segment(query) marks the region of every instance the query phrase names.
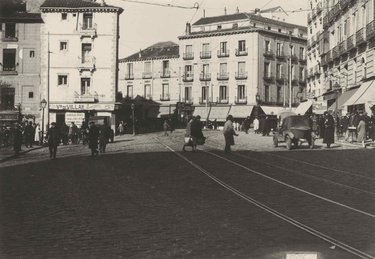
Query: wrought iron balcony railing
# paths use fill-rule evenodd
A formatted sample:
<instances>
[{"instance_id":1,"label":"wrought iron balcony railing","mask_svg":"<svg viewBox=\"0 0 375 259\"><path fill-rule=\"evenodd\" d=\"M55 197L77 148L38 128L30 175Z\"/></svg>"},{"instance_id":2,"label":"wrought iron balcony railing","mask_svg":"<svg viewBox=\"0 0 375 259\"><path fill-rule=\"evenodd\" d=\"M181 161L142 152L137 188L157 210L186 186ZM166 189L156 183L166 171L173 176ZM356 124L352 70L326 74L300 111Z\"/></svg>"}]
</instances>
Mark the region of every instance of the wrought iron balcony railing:
<instances>
[{"instance_id":1,"label":"wrought iron balcony railing","mask_svg":"<svg viewBox=\"0 0 375 259\"><path fill-rule=\"evenodd\" d=\"M203 59L207 59L211 58L211 51L201 51L200 54L200 58Z\"/></svg>"},{"instance_id":2,"label":"wrought iron balcony railing","mask_svg":"<svg viewBox=\"0 0 375 259\"><path fill-rule=\"evenodd\" d=\"M152 72L143 72L142 74L142 78L145 79L151 79L152 77Z\"/></svg>"},{"instance_id":3,"label":"wrought iron balcony railing","mask_svg":"<svg viewBox=\"0 0 375 259\"><path fill-rule=\"evenodd\" d=\"M96 23L92 24L86 23L82 23L84 24L79 24L79 32L81 35L81 37L89 37L93 38L97 36L97 25Z\"/></svg>"},{"instance_id":4,"label":"wrought iron balcony railing","mask_svg":"<svg viewBox=\"0 0 375 259\"><path fill-rule=\"evenodd\" d=\"M246 104L247 102L247 96L243 96L241 97L235 96L235 104Z\"/></svg>"},{"instance_id":5,"label":"wrought iron balcony railing","mask_svg":"<svg viewBox=\"0 0 375 259\"><path fill-rule=\"evenodd\" d=\"M236 80L247 79L248 77L247 72L236 72L235 74L235 78Z\"/></svg>"},{"instance_id":6,"label":"wrought iron balcony railing","mask_svg":"<svg viewBox=\"0 0 375 259\"><path fill-rule=\"evenodd\" d=\"M211 73L201 73L200 76L200 81L210 81L211 79Z\"/></svg>"},{"instance_id":7,"label":"wrought iron balcony railing","mask_svg":"<svg viewBox=\"0 0 375 259\"><path fill-rule=\"evenodd\" d=\"M194 77L193 73L185 73L183 76L182 80L185 82L193 82L194 78Z\"/></svg>"},{"instance_id":8,"label":"wrought iron balcony railing","mask_svg":"<svg viewBox=\"0 0 375 259\"><path fill-rule=\"evenodd\" d=\"M134 74L132 73L130 74L126 74L125 76L125 80L134 80Z\"/></svg>"},{"instance_id":9,"label":"wrought iron balcony railing","mask_svg":"<svg viewBox=\"0 0 375 259\"><path fill-rule=\"evenodd\" d=\"M229 57L229 50L227 49L223 50L218 50L217 52L217 56L218 58Z\"/></svg>"},{"instance_id":10,"label":"wrought iron balcony railing","mask_svg":"<svg viewBox=\"0 0 375 259\"><path fill-rule=\"evenodd\" d=\"M248 50L247 48L245 49L236 49L235 51L235 55L238 56L247 56L248 54Z\"/></svg>"},{"instance_id":11,"label":"wrought iron balcony railing","mask_svg":"<svg viewBox=\"0 0 375 259\"><path fill-rule=\"evenodd\" d=\"M217 74L217 80L228 80L229 78L229 73L227 72L221 72Z\"/></svg>"},{"instance_id":12,"label":"wrought iron balcony railing","mask_svg":"<svg viewBox=\"0 0 375 259\"><path fill-rule=\"evenodd\" d=\"M192 52L186 52L188 53L183 53L183 59L186 60L193 60L194 58L194 53Z\"/></svg>"}]
</instances>

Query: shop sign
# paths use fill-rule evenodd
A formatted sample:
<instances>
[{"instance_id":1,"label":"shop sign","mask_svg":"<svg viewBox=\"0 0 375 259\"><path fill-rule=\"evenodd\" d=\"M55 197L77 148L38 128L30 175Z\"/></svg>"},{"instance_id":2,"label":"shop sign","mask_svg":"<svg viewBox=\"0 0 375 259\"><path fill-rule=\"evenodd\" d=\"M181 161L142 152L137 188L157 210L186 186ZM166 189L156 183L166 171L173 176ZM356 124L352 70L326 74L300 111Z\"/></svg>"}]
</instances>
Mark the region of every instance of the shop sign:
<instances>
[{"instance_id":1,"label":"shop sign","mask_svg":"<svg viewBox=\"0 0 375 259\"><path fill-rule=\"evenodd\" d=\"M19 119L19 114L17 113L0 113L0 120L7 121L18 121Z\"/></svg>"},{"instance_id":2,"label":"shop sign","mask_svg":"<svg viewBox=\"0 0 375 259\"><path fill-rule=\"evenodd\" d=\"M73 111L92 110L96 110L113 111L115 107L115 104L97 104L83 103L81 104L51 104L49 105L49 109L54 110L62 110Z\"/></svg>"},{"instance_id":3,"label":"shop sign","mask_svg":"<svg viewBox=\"0 0 375 259\"><path fill-rule=\"evenodd\" d=\"M70 122L74 122L77 126L81 126L82 122L85 118L85 113L70 112L66 112L65 115L65 123L68 125L72 123Z\"/></svg>"}]
</instances>

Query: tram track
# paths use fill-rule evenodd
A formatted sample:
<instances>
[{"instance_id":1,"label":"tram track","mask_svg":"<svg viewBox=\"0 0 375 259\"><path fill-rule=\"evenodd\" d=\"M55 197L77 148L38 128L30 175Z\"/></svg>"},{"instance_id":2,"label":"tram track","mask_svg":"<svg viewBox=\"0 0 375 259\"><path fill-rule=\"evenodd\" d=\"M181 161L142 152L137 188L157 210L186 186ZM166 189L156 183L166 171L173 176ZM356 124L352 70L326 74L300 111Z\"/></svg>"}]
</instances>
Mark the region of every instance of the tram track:
<instances>
[{"instance_id":1,"label":"tram track","mask_svg":"<svg viewBox=\"0 0 375 259\"><path fill-rule=\"evenodd\" d=\"M301 222L274 209L246 194L242 192L238 189L220 179L196 163L191 160L186 156L178 152L171 147L157 139L156 139L159 143L198 170L204 174L216 183L223 187L237 196L286 222L318 238L336 246L360 258L375 258L375 256L369 254L325 234L313 228L308 226ZM277 180L262 174L251 169L238 163L214 153L203 150L201 151L232 164L233 165L258 175L282 185L319 199L344 208L371 218L375 218L375 215L367 212L356 209L346 205L309 192L302 189Z\"/></svg>"}]
</instances>

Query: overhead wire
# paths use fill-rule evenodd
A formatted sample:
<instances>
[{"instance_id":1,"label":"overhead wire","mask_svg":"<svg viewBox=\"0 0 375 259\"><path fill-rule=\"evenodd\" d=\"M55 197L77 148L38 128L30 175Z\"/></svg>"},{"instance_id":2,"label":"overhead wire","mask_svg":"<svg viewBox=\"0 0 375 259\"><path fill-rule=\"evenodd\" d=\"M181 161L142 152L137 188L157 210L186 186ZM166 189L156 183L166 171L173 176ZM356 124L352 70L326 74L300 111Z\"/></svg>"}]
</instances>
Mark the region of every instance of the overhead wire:
<instances>
[{"instance_id":1,"label":"overhead wire","mask_svg":"<svg viewBox=\"0 0 375 259\"><path fill-rule=\"evenodd\" d=\"M178 8L185 9L194 9L198 10L199 9L199 5L196 1L193 6L186 6L170 4L155 3L143 1L135 0L120 0L126 2L142 4L149 5L164 7Z\"/></svg>"}]
</instances>

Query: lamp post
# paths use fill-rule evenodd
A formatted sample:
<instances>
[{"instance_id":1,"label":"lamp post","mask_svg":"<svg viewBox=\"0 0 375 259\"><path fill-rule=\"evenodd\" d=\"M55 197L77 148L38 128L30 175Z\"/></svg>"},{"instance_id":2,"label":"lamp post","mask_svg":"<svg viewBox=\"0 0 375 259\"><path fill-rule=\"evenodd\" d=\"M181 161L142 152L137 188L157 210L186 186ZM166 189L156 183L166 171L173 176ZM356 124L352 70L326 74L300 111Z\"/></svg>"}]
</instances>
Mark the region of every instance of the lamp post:
<instances>
[{"instance_id":1,"label":"lamp post","mask_svg":"<svg viewBox=\"0 0 375 259\"><path fill-rule=\"evenodd\" d=\"M131 104L132 114L133 128L133 136L135 136L135 107L134 103Z\"/></svg>"},{"instance_id":2,"label":"lamp post","mask_svg":"<svg viewBox=\"0 0 375 259\"><path fill-rule=\"evenodd\" d=\"M41 104L42 112L42 130L41 143L43 143L44 137L44 113L47 103L48 102L44 99L43 99L40 104Z\"/></svg>"}]
</instances>

